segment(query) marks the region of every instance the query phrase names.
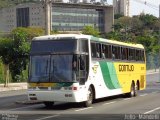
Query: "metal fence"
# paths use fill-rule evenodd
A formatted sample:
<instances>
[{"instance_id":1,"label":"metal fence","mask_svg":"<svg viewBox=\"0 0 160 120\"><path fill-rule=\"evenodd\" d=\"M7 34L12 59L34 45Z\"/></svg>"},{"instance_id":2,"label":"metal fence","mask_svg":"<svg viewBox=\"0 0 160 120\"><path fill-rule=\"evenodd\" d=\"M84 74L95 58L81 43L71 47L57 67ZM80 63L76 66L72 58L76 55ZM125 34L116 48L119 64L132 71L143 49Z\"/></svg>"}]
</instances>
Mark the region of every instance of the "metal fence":
<instances>
[{"instance_id":1,"label":"metal fence","mask_svg":"<svg viewBox=\"0 0 160 120\"><path fill-rule=\"evenodd\" d=\"M159 62L160 58L159 60L160 57L159 54L152 53L148 53L146 56L146 64L147 70L155 69L155 72L158 68L159 69L160 60Z\"/></svg>"}]
</instances>

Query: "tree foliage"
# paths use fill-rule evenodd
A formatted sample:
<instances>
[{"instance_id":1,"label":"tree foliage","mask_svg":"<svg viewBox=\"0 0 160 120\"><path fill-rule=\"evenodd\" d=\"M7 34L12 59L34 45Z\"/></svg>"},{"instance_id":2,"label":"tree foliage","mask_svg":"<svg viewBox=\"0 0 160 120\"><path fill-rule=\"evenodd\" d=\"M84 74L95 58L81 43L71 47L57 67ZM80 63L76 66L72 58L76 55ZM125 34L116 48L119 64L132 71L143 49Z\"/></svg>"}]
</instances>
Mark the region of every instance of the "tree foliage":
<instances>
[{"instance_id":1,"label":"tree foliage","mask_svg":"<svg viewBox=\"0 0 160 120\"><path fill-rule=\"evenodd\" d=\"M21 75L23 70L26 69L26 64L27 66L29 59L28 61L29 56L30 46L30 42L32 39L32 38L37 36L44 35L44 30L40 28L36 27L32 27L24 28L20 27L15 29L11 32L11 36L13 36L14 46L14 60L10 66L12 78L15 81L20 78L16 77L20 75Z\"/></svg>"},{"instance_id":2,"label":"tree foliage","mask_svg":"<svg viewBox=\"0 0 160 120\"><path fill-rule=\"evenodd\" d=\"M100 33L98 30L91 26L85 26L82 31L83 34L92 35L96 37L98 37Z\"/></svg>"},{"instance_id":3,"label":"tree foliage","mask_svg":"<svg viewBox=\"0 0 160 120\"><path fill-rule=\"evenodd\" d=\"M30 28L32 27L26 28L20 28L22 27L14 29L11 33L10 36L4 37L3 36L0 40L0 57L4 65L6 65L6 69L7 68L10 70L12 78L13 81L17 81L18 77L16 77L22 75L22 71L26 69L26 65L28 64L29 53L30 49L30 42L33 37L42 35L44 34L44 30L40 28ZM6 78L8 78L7 76Z\"/></svg>"},{"instance_id":4,"label":"tree foliage","mask_svg":"<svg viewBox=\"0 0 160 120\"><path fill-rule=\"evenodd\" d=\"M12 62L13 58L13 52L14 54L13 50L14 51L13 45L14 47L13 42L14 41L9 38L1 38L0 41L0 57L2 61L4 64L8 64Z\"/></svg>"},{"instance_id":5,"label":"tree foliage","mask_svg":"<svg viewBox=\"0 0 160 120\"><path fill-rule=\"evenodd\" d=\"M39 2L36 0L0 0L0 8L9 7L7 6L12 6L23 3L26 3L29 2L27 3L32 2Z\"/></svg>"},{"instance_id":6,"label":"tree foliage","mask_svg":"<svg viewBox=\"0 0 160 120\"><path fill-rule=\"evenodd\" d=\"M106 38L111 39L119 40L120 41L124 41L128 42L129 41L135 43L140 43L144 45L147 53L154 52L158 52L160 48L158 45L159 41L160 33L160 19L159 19L152 15L146 14L141 14L141 15L130 17L125 17L127 16L121 17L115 20L115 24L113 25L114 31L111 32L106 34Z\"/></svg>"}]
</instances>

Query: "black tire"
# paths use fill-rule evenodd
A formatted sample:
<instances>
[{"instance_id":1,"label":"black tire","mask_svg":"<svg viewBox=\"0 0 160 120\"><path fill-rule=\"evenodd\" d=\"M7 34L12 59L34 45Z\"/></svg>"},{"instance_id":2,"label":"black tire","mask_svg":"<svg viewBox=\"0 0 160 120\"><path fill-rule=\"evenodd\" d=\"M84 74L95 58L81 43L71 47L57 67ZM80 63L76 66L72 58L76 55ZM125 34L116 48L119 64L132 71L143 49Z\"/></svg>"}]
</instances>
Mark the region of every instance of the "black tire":
<instances>
[{"instance_id":1,"label":"black tire","mask_svg":"<svg viewBox=\"0 0 160 120\"><path fill-rule=\"evenodd\" d=\"M134 83L132 83L131 86L131 90L129 94L129 97L135 97L137 93L137 91Z\"/></svg>"},{"instance_id":2,"label":"black tire","mask_svg":"<svg viewBox=\"0 0 160 120\"><path fill-rule=\"evenodd\" d=\"M94 97L93 91L91 87L88 89L87 99L88 100L84 102L84 106L86 107L90 107L92 105Z\"/></svg>"},{"instance_id":3,"label":"black tire","mask_svg":"<svg viewBox=\"0 0 160 120\"><path fill-rule=\"evenodd\" d=\"M136 84L135 88L135 92L134 96L135 98L138 94L138 84Z\"/></svg>"},{"instance_id":4,"label":"black tire","mask_svg":"<svg viewBox=\"0 0 160 120\"><path fill-rule=\"evenodd\" d=\"M54 103L55 102L43 102L46 108L50 108L53 107Z\"/></svg>"}]
</instances>

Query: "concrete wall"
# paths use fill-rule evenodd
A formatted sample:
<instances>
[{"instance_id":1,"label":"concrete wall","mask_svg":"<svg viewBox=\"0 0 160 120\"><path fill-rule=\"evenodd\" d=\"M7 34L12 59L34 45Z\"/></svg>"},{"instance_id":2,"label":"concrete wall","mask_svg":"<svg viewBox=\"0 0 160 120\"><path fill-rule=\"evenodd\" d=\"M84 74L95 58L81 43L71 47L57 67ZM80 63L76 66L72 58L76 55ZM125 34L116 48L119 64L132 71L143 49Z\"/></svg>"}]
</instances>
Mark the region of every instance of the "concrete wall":
<instances>
[{"instance_id":1,"label":"concrete wall","mask_svg":"<svg viewBox=\"0 0 160 120\"><path fill-rule=\"evenodd\" d=\"M28 26L40 27L45 28L45 21L44 16L45 18L44 12L44 8L42 4L37 4L31 3L29 4L20 4L16 6L7 8L4 8L0 10L0 17L1 15L0 24L0 31L6 32L10 32L11 31L15 28L17 27L17 23L16 12L17 8L24 8L28 7L29 9L29 16L30 20L29 20L30 25Z\"/></svg>"},{"instance_id":2,"label":"concrete wall","mask_svg":"<svg viewBox=\"0 0 160 120\"><path fill-rule=\"evenodd\" d=\"M0 18L1 16L0 21L0 31L1 33L4 29L4 20L3 9L0 9Z\"/></svg>"},{"instance_id":3,"label":"concrete wall","mask_svg":"<svg viewBox=\"0 0 160 120\"><path fill-rule=\"evenodd\" d=\"M113 7L107 7L109 8L105 8L105 32L109 32L113 30L112 25L113 27L114 21L114 11Z\"/></svg>"},{"instance_id":4,"label":"concrete wall","mask_svg":"<svg viewBox=\"0 0 160 120\"><path fill-rule=\"evenodd\" d=\"M122 15L126 16L130 13L127 13L127 9L130 9L128 8L127 7L127 0L113 0L113 2L114 10L115 14L124 14Z\"/></svg>"},{"instance_id":5,"label":"concrete wall","mask_svg":"<svg viewBox=\"0 0 160 120\"><path fill-rule=\"evenodd\" d=\"M6 32L10 32L13 29L17 27L16 9L18 8L22 8L29 7L29 11L30 25L28 26L33 26L45 28L45 16L44 5L40 3L29 3L27 4L20 4L16 6L8 8L3 8L5 9L0 10L0 17L1 15L0 24L0 31ZM114 22L114 19L113 6L103 6L99 5L83 4L74 4L58 3L54 3L55 6L62 6L60 7L68 6L78 8L87 8L104 9L105 11L105 28L105 32L109 32L112 31L112 26Z\"/></svg>"}]
</instances>

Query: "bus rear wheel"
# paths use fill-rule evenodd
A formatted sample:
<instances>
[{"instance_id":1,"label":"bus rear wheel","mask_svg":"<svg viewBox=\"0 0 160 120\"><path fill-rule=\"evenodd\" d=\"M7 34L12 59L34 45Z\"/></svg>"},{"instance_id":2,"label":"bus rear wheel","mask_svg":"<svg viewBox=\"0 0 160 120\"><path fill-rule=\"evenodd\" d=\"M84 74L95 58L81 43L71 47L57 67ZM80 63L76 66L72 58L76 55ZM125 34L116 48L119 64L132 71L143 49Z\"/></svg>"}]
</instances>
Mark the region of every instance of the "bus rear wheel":
<instances>
[{"instance_id":1,"label":"bus rear wheel","mask_svg":"<svg viewBox=\"0 0 160 120\"><path fill-rule=\"evenodd\" d=\"M92 88L90 87L88 90L87 97L87 101L84 102L85 107L90 107L92 105L93 101L93 97L94 97Z\"/></svg>"},{"instance_id":2,"label":"bus rear wheel","mask_svg":"<svg viewBox=\"0 0 160 120\"><path fill-rule=\"evenodd\" d=\"M45 107L49 108L53 107L54 103L55 102L44 101L46 102L42 102L44 103Z\"/></svg>"},{"instance_id":3,"label":"bus rear wheel","mask_svg":"<svg viewBox=\"0 0 160 120\"><path fill-rule=\"evenodd\" d=\"M131 89L131 90L129 94L129 97L133 97L137 96L137 86L133 83L132 82Z\"/></svg>"}]
</instances>

